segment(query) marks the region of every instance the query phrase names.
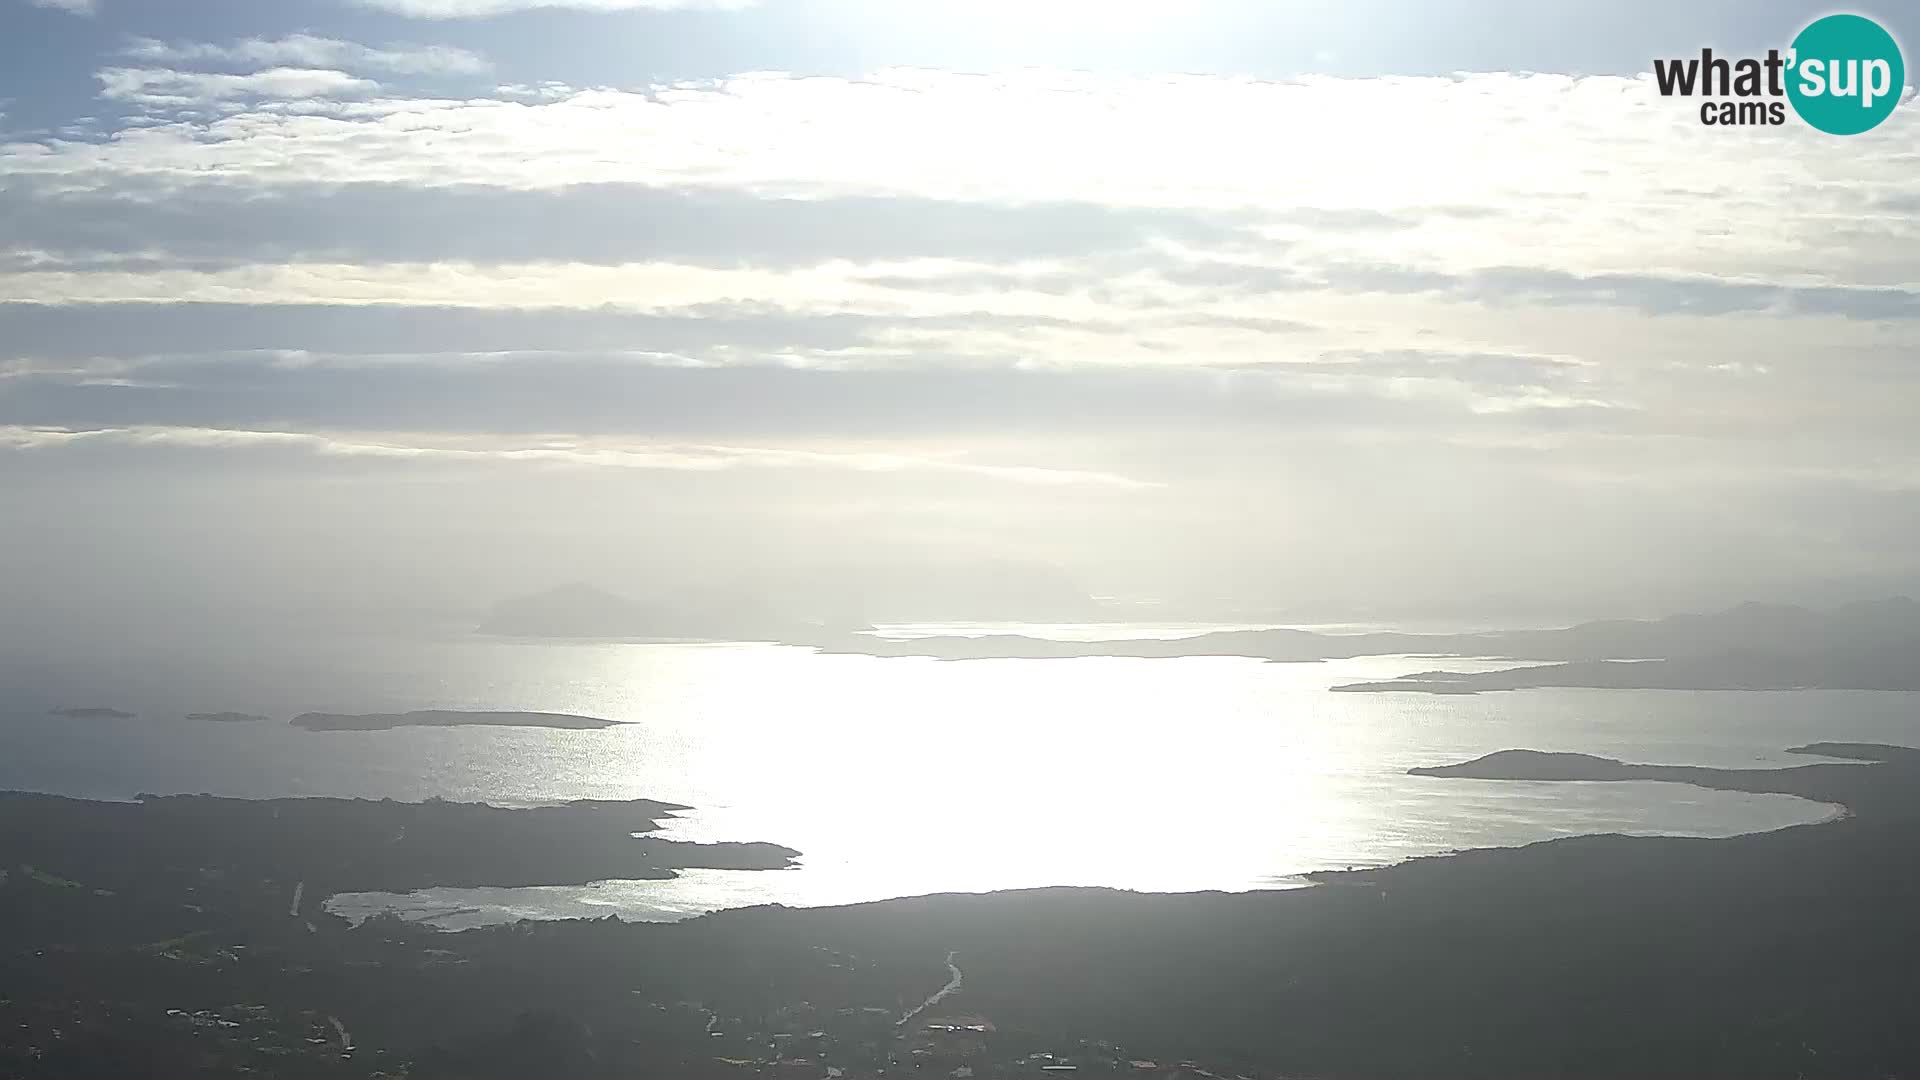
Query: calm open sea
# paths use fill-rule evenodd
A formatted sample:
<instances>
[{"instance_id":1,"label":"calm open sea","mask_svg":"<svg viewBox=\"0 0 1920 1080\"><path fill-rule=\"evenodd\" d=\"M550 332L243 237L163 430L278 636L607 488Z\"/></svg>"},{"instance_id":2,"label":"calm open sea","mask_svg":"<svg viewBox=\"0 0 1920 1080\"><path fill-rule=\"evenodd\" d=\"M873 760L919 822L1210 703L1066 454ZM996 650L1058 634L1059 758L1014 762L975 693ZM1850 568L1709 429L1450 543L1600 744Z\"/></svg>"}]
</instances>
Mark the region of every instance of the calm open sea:
<instances>
[{"instance_id":1,"label":"calm open sea","mask_svg":"<svg viewBox=\"0 0 1920 1080\"><path fill-rule=\"evenodd\" d=\"M1388 658L1292 665L1226 658L943 662L834 655L775 645L589 644L351 634L215 648L185 632L178 641L60 662L0 657L0 787L116 799L142 792L445 798L519 804L582 797L663 799L695 806L666 835L687 840L772 840L804 851L804 867L782 872L690 872L678 880L541 889L445 889L404 897L336 897L343 914L389 904L450 927L528 916L663 918L751 903L832 904L925 893L1084 883L1160 891L1289 887L1304 872L1599 831L1721 836L1822 819L1831 809L1786 797L1718 793L1665 784L1530 784L1411 778L1404 770L1513 747L1587 752L1644 761L1738 767L1796 764L1785 747L1819 739L1920 743L1920 703L1908 694L1816 691L1789 693L1544 690L1465 697L1331 694L1326 687L1435 666L1431 660ZM603 716L629 725L601 731L480 728L308 733L283 723L298 711L394 711L423 708L545 710ZM133 720L70 720L47 715L54 706L109 706L141 714ZM187 711L267 713L271 724L187 722Z\"/></svg>"}]
</instances>

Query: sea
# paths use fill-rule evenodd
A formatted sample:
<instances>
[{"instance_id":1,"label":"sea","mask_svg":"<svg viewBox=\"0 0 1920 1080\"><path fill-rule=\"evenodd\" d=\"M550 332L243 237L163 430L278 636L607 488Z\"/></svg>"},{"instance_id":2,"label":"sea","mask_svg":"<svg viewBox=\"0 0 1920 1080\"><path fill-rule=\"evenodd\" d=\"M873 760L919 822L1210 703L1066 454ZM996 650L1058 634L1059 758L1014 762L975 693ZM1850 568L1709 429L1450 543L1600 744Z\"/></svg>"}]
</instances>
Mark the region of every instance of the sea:
<instances>
[{"instance_id":1,"label":"sea","mask_svg":"<svg viewBox=\"0 0 1920 1080\"><path fill-rule=\"evenodd\" d=\"M1727 767L1782 767L1814 760L1785 750L1818 739L1920 744L1920 712L1912 694L1844 691L1716 692L1547 689L1460 696L1331 693L1329 687L1438 667L1480 671L1510 663L1392 656L1296 665L1221 657L942 661L829 654L778 644L564 642L488 638L461 631L258 635L243 648L215 646L186 625L174 638L85 656L0 656L0 787L112 800L157 793L463 800L526 806L578 798L650 798L689 805L662 834L685 841L773 841L803 852L797 868L773 871L687 871L674 880L333 896L329 909L353 919L386 909L448 930L527 918L605 917L661 921L754 904L833 905L920 894L1073 885L1156 891L1295 889L1311 871L1389 864L1417 856L1590 833L1726 836L1825 820L1835 808L1786 796L1714 792L1667 783L1522 783L1410 777L1407 770L1515 747L1591 753L1635 761ZM604 731L472 727L312 733L285 723L300 711L389 712L419 708L572 712L623 722ZM1205 627L892 627L894 633L1013 631L1064 637L1173 636ZM60 707L125 709L131 719L79 719L50 714ZM187 712L263 713L254 724L187 720Z\"/></svg>"}]
</instances>

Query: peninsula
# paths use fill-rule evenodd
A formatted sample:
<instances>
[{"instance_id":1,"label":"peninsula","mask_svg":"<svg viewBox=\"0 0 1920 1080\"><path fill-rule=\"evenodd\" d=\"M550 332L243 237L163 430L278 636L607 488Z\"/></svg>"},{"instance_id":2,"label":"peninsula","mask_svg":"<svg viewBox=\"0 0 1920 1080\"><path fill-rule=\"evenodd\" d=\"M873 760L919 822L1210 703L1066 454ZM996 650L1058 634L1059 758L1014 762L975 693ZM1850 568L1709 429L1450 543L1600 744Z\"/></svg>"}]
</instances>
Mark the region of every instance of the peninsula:
<instances>
[{"instance_id":1,"label":"peninsula","mask_svg":"<svg viewBox=\"0 0 1920 1080\"><path fill-rule=\"evenodd\" d=\"M1903 642L1890 645L1867 645L1851 650L1813 649L1788 653L1737 652L1669 659L1580 661L1529 666L1474 673L1434 670L1418 672L1388 680L1334 686L1333 691L1355 693L1407 692L1452 695L1551 687L1575 688L1780 691L1803 689L1838 689L1892 691L1920 691L1920 668L1913 663L1913 645Z\"/></svg>"}]
</instances>

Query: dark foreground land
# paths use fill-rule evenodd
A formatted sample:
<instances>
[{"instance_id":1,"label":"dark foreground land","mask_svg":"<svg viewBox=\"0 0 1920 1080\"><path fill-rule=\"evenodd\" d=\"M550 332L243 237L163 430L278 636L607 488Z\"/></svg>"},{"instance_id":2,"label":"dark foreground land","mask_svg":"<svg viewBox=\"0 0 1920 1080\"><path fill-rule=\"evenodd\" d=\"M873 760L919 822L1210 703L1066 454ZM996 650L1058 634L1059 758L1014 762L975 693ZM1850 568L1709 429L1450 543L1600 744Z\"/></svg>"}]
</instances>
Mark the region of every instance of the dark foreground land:
<instances>
[{"instance_id":1,"label":"dark foreground land","mask_svg":"<svg viewBox=\"0 0 1920 1080\"><path fill-rule=\"evenodd\" d=\"M153 800L137 808L15 795L0 805L0 1076L849 1077L1137 1076L1524 1077L1920 1077L1920 751L1826 743L1809 752L1853 759L1772 771L1685 769L1517 751L1438 770L1435 782L1660 780L1789 793L1850 808L1839 821L1723 840L1594 836L1320 876L1321 887L1282 893L1159 895L1071 889L918 898L835 909L749 909L664 926L593 922L525 924L446 935L380 918L353 929L319 910L325 891L454 878L504 883L597 872L622 849L597 840L565 845L571 863L540 852L574 829L601 838L668 811L658 804L456 812L461 837L498 836L491 865L411 846L404 858L368 855L367 844L432 819L430 807L314 799L232 806L228 800ZM905 1024L895 1023L962 970L955 992ZM353 844L323 839L333 827L357 829Z\"/></svg>"}]
</instances>

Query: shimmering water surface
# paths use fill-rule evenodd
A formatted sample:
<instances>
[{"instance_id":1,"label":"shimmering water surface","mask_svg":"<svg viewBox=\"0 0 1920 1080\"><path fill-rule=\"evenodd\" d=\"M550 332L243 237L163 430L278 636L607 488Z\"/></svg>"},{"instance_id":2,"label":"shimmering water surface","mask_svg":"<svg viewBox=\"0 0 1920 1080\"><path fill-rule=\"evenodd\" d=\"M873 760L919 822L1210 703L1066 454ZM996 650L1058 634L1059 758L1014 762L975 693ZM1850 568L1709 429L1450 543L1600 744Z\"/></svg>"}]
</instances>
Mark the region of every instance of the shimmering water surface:
<instances>
[{"instance_id":1,"label":"shimmering water surface","mask_svg":"<svg viewBox=\"0 0 1920 1080\"><path fill-rule=\"evenodd\" d=\"M1777 693L1545 690L1466 697L1334 694L1327 687L1435 666L1430 660L1387 657L1294 666L1231 658L937 661L830 655L774 645L592 644L354 636L251 649L247 659L212 663L186 634L178 644L73 665L9 660L0 688L0 787L122 799L144 791L462 799L518 804L580 797L664 799L694 806L665 835L686 840L771 840L805 852L801 869L771 872L693 871L676 880L537 889L445 889L404 897L336 897L335 910L357 914L387 904L451 927L525 915L665 918L753 903L831 904L931 892L1086 883L1156 891L1287 887L1308 870L1388 863L1421 854L1599 831L1727 835L1823 819L1831 808L1784 797L1709 792L1678 785L1502 783L1406 777L1405 769L1515 747L1578 751L1645 761L1735 767L1801 764L1785 747L1818 739L1920 741L1912 694L1836 692ZM391 711L421 708L543 710L582 713L628 722L607 731L476 728L310 733L284 725L297 711ZM60 705L117 707L141 714L133 720L70 720L46 715ZM187 711L267 713L275 722L239 725L185 721Z\"/></svg>"}]
</instances>

